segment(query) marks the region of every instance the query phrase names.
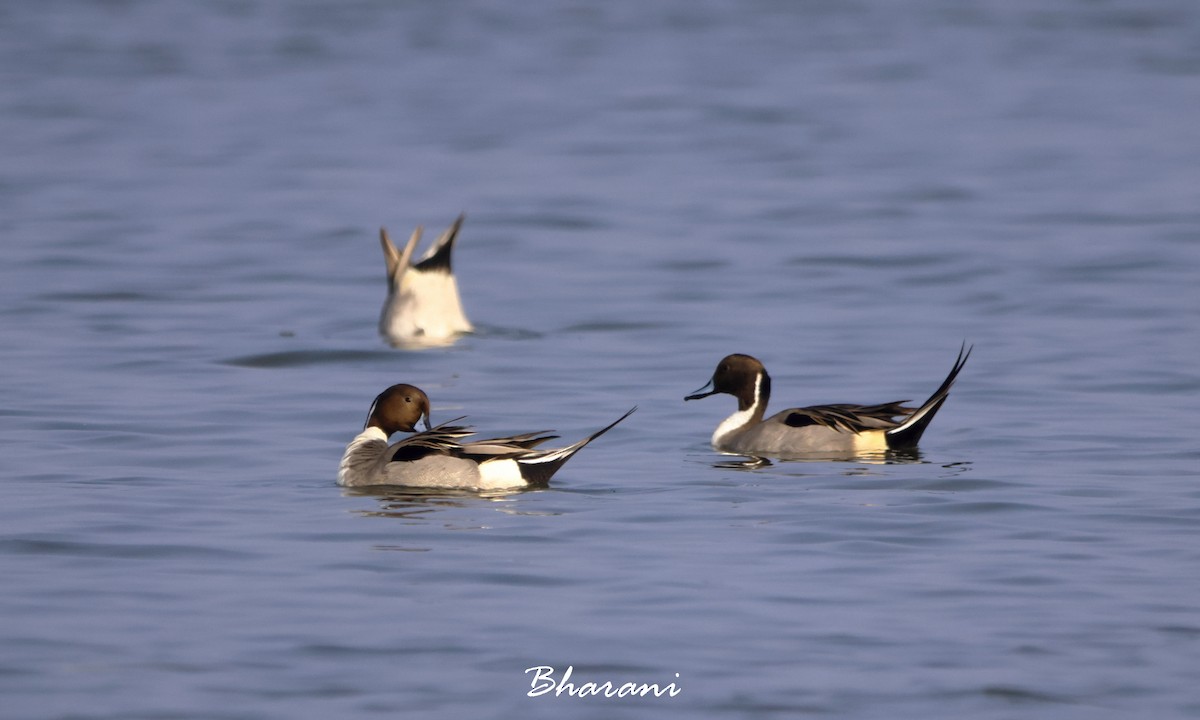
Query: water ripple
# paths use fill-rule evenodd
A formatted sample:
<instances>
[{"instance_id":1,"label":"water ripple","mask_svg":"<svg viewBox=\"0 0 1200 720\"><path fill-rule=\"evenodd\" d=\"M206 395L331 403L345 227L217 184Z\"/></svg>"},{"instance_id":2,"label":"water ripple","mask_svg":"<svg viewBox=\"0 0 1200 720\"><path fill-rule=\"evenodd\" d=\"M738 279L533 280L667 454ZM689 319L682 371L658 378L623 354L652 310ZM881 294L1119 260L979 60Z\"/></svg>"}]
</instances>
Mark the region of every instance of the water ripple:
<instances>
[{"instance_id":1,"label":"water ripple","mask_svg":"<svg viewBox=\"0 0 1200 720\"><path fill-rule=\"evenodd\" d=\"M272 368L303 367L317 365L356 363L388 359L395 356L385 351L357 350L314 350L277 351L276 352L239 356L222 360L222 364L254 368Z\"/></svg>"},{"instance_id":2,"label":"water ripple","mask_svg":"<svg viewBox=\"0 0 1200 720\"><path fill-rule=\"evenodd\" d=\"M0 552L16 555L51 555L85 557L99 557L121 559L197 559L217 561L244 560L255 557L255 553L194 545L182 545L165 543L145 544L126 544L19 538L0 539Z\"/></svg>"}]
</instances>

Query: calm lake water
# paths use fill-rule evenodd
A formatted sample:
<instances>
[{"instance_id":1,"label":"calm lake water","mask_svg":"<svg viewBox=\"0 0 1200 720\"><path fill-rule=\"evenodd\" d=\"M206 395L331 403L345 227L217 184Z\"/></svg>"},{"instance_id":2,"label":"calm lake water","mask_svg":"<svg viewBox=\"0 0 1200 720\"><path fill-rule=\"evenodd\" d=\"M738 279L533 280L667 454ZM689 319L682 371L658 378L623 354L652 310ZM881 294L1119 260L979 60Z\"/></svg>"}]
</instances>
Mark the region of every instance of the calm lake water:
<instances>
[{"instance_id":1,"label":"calm lake water","mask_svg":"<svg viewBox=\"0 0 1200 720\"><path fill-rule=\"evenodd\" d=\"M19 719L514 718L1187 718L1200 716L1200 366L1200 7L1190 0L826 2L290 2L263 0L53 0L0 7L0 588L0 715ZM435 422L465 414L484 433L555 429L572 441L639 404L638 413L571 460L549 490L498 496L348 493L334 485L337 463L379 390L401 381L430 393ZM756 354L774 374L774 406L923 399L940 383L964 339L976 350L924 440L919 464L781 463L750 469L710 450L711 430L735 407L727 396L683 404L727 352ZM405 352L385 345L374 327L386 291L377 229L438 231L467 211L455 261L465 307L480 332L447 348ZM583 682L676 683L674 698L529 697L534 666Z\"/></svg>"}]
</instances>

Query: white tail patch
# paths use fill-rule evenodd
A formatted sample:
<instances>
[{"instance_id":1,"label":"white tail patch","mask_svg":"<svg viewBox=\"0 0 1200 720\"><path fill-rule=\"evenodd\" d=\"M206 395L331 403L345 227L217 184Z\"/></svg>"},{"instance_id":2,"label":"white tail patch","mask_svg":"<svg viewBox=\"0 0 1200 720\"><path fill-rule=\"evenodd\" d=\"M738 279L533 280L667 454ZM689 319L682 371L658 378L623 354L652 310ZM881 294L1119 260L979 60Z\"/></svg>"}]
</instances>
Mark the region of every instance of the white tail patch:
<instances>
[{"instance_id":1,"label":"white tail patch","mask_svg":"<svg viewBox=\"0 0 1200 720\"><path fill-rule=\"evenodd\" d=\"M528 483L521 474L517 461L510 459L487 460L479 465L480 487L486 489L498 489L503 488L526 487Z\"/></svg>"}]
</instances>

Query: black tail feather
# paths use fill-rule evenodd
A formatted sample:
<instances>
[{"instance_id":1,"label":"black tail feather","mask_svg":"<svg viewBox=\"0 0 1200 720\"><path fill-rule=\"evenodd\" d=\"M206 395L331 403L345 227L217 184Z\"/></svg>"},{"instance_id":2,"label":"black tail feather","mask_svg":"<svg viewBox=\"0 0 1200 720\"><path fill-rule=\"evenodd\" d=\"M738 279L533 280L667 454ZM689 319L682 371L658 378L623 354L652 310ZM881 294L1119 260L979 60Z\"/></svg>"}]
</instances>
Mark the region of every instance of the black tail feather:
<instances>
[{"instance_id":1,"label":"black tail feather","mask_svg":"<svg viewBox=\"0 0 1200 720\"><path fill-rule=\"evenodd\" d=\"M451 259L453 247L462 223L465 219L465 213L459 215L447 231L439 238L435 247L434 254L421 261L414 266L418 271L427 272L435 271L447 273L451 272Z\"/></svg>"},{"instance_id":2,"label":"black tail feather","mask_svg":"<svg viewBox=\"0 0 1200 720\"><path fill-rule=\"evenodd\" d=\"M915 448L925 430L947 398L948 394L958 375L971 353L973 346L969 347L964 342L952 369L939 388L915 411L906 420L886 434L889 449L899 450Z\"/></svg>"},{"instance_id":3,"label":"black tail feather","mask_svg":"<svg viewBox=\"0 0 1200 720\"><path fill-rule=\"evenodd\" d=\"M521 474L531 487L547 487L550 479L572 456L592 441L609 431L638 409L636 405L615 421L585 438L569 446L556 450L547 451L538 457L517 460Z\"/></svg>"}]
</instances>

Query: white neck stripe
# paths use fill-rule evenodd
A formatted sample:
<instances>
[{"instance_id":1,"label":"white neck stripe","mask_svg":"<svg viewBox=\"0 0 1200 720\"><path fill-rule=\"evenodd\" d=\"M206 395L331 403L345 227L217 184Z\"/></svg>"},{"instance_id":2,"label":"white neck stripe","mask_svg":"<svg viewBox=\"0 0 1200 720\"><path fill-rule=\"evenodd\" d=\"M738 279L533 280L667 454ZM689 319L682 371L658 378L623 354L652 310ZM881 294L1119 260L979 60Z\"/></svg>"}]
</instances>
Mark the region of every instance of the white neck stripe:
<instances>
[{"instance_id":1,"label":"white neck stripe","mask_svg":"<svg viewBox=\"0 0 1200 720\"><path fill-rule=\"evenodd\" d=\"M761 371L756 377L754 400L751 406L745 410L736 411L719 424L712 437L712 444L717 446L724 437L744 427L751 419L759 408L761 401L760 393L762 378Z\"/></svg>"}]
</instances>

